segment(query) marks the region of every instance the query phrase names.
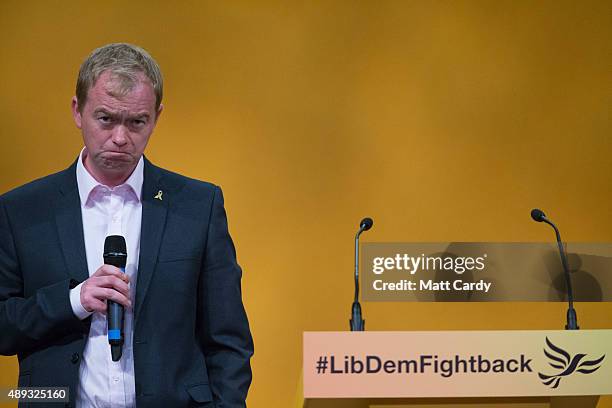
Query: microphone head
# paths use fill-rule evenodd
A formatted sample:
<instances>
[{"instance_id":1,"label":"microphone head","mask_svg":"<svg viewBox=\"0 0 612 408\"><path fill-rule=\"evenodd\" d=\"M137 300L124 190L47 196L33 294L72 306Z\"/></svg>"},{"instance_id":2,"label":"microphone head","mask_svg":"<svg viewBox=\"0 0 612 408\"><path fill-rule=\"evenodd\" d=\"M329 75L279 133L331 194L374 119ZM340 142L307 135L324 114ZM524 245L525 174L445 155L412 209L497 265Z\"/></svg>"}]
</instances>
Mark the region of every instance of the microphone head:
<instances>
[{"instance_id":1,"label":"microphone head","mask_svg":"<svg viewBox=\"0 0 612 408\"><path fill-rule=\"evenodd\" d=\"M365 231L369 230L373 225L373 221L371 218L367 217L363 219L362 219L360 223L360 228L361 228Z\"/></svg>"},{"instance_id":2,"label":"microphone head","mask_svg":"<svg viewBox=\"0 0 612 408\"><path fill-rule=\"evenodd\" d=\"M539 222L543 222L546 218L546 217L543 211L539 209L532 209L531 212L531 216L534 221Z\"/></svg>"},{"instance_id":3,"label":"microphone head","mask_svg":"<svg viewBox=\"0 0 612 408\"><path fill-rule=\"evenodd\" d=\"M115 235L111 235L106 237L104 245L104 256L118 256L127 254L126 242L124 236Z\"/></svg>"}]
</instances>

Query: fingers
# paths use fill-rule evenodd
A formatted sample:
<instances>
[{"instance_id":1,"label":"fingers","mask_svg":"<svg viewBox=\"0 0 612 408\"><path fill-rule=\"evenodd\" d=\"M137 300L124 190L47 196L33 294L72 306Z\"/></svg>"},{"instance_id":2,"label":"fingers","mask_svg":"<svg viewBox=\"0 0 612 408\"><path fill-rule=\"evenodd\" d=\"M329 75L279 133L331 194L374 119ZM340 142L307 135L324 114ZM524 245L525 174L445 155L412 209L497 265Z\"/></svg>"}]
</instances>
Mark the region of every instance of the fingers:
<instances>
[{"instance_id":1,"label":"fingers","mask_svg":"<svg viewBox=\"0 0 612 408\"><path fill-rule=\"evenodd\" d=\"M128 284L124 281L120 279L115 276L101 276L97 277L91 277L92 283L95 287L106 288L110 288L122 294L126 297L129 297L129 288Z\"/></svg>"},{"instance_id":2,"label":"fingers","mask_svg":"<svg viewBox=\"0 0 612 408\"><path fill-rule=\"evenodd\" d=\"M129 283L129 277L118 268L114 266L104 264L92 275L92 277L105 276L114 276L127 283Z\"/></svg>"},{"instance_id":3,"label":"fingers","mask_svg":"<svg viewBox=\"0 0 612 408\"><path fill-rule=\"evenodd\" d=\"M108 265L103 265L88 279L82 284L80 297L81 303L86 310L92 312L98 312L106 314L107 304L107 300L111 300L126 307L131 307L130 294L128 283L130 278L115 267Z\"/></svg>"},{"instance_id":4,"label":"fingers","mask_svg":"<svg viewBox=\"0 0 612 408\"><path fill-rule=\"evenodd\" d=\"M96 286L88 286L84 285L81 289L81 303L86 310L90 312L99 312L105 314L107 307L107 300L111 300L127 308L133 307L129 297L113 288L109 288Z\"/></svg>"},{"instance_id":5,"label":"fingers","mask_svg":"<svg viewBox=\"0 0 612 408\"><path fill-rule=\"evenodd\" d=\"M125 307L131 307L131 302L128 297L121 293L111 288L97 287L91 288L90 294L93 298L104 303L104 307L106 310L106 300L111 300L124 306Z\"/></svg>"}]
</instances>

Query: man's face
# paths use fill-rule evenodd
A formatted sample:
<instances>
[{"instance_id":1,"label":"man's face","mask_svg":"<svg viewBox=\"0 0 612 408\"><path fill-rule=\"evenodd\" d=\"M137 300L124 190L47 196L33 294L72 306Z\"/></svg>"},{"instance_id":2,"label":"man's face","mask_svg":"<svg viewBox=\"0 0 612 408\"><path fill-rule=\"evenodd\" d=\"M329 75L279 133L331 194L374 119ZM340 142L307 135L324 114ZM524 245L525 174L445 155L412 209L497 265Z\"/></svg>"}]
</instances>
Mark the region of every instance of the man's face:
<instances>
[{"instance_id":1,"label":"man's face","mask_svg":"<svg viewBox=\"0 0 612 408\"><path fill-rule=\"evenodd\" d=\"M82 132L86 151L85 166L99 182L119 184L129 177L143 153L161 112L162 105L156 113L155 107L156 97L150 82L143 74L131 90L124 95L118 93L119 83L108 71L101 74L93 87L89 90L85 106L80 106L75 96L72 101L72 111L76 125Z\"/></svg>"}]
</instances>

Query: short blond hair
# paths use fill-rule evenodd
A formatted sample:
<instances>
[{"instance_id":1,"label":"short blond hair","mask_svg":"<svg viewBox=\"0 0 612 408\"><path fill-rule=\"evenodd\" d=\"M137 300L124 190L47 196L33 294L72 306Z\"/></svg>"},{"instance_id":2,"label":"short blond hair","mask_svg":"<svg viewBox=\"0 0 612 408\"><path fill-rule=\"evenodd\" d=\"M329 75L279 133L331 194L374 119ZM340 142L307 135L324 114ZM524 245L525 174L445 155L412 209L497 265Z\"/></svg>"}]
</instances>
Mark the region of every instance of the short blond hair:
<instances>
[{"instance_id":1,"label":"short blond hair","mask_svg":"<svg viewBox=\"0 0 612 408\"><path fill-rule=\"evenodd\" d=\"M124 94L131 90L140 79L139 75L143 74L149 79L153 87L156 98L156 111L158 111L161 104L163 93L163 78L158 64L147 51L137 46L126 43L112 43L96 49L87 57L80 67L76 87L76 95L80 111L85 105L89 89L93 87L101 74L108 71L119 81L119 92Z\"/></svg>"}]
</instances>

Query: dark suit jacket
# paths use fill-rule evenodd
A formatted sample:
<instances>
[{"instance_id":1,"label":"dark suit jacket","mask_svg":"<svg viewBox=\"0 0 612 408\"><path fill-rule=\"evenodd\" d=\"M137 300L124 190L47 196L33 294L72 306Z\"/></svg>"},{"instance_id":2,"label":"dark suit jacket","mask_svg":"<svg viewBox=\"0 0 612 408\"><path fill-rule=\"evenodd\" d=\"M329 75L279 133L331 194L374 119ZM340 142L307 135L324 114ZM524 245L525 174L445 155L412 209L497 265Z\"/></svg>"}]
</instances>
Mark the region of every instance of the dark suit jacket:
<instances>
[{"instance_id":1,"label":"dark suit jacket","mask_svg":"<svg viewBox=\"0 0 612 408\"><path fill-rule=\"evenodd\" d=\"M253 352L253 344L241 298L241 270L236 261L234 246L228 232L222 194L219 187L184 177L157 167L145 159L142 199L142 218L140 254L134 310L134 357L137 407L242 407L251 381L250 358ZM90 318L80 321L73 314L69 299L69 290L88 278L80 204L74 163L69 169L35 181L0 196L0 355L18 355L20 367L19 386L70 386L70 406L74 406L79 364L89 331ZM162 201L154 198L159 190L163 190ZM36 407L65 405L35 403Z\"/></svg>"}]
</instances>

